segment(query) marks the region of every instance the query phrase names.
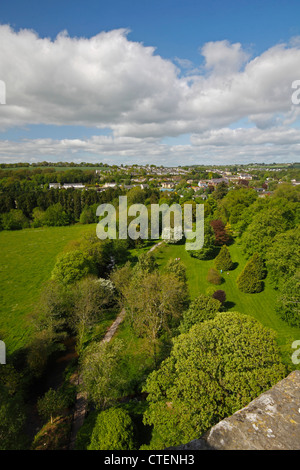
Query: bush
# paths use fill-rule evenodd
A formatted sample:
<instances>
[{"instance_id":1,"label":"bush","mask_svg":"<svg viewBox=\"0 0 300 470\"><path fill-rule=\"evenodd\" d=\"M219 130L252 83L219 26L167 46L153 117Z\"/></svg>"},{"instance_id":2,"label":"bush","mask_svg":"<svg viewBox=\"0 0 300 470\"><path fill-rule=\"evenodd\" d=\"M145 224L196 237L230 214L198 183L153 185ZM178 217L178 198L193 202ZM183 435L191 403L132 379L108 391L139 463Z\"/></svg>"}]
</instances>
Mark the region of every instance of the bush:
<instances>
[{"instance_id":1,"label":"bush","mask_svg":"<svg viewBox=\"0 0 300 470\"><path fill-rule=\"evenodd\" d=\"M111 408L102 412L98 415L94 429L92 434L91 443L88 447L88 450L134 450L134 433L132 420L128 412L122 409L116 408Z\"/></svg>"},{"instance_id":2,"label":"bush","mask_svg":"<svg viewBox=\"0 0 300 470\"><path fill-rule=\"evenodd\" d=\"M2 216L2 226L3 230L20 230L26 228L28 228L30 225L28 220L21 210L13 209L11 209L9 213L4 213Z\"/></svg>"},{"instance_id":3,"label":"bush","mask_svg":"<svg viewBox=\"0 0 300 470\"><path fill-rule=\"evenodd\" d=\"M218 270L222 270L226 271L228 270L232 270L234 265L233 264L230 253L227 246L223 245L219 253L215 259L215 266Z\"/></svg>"},{"instance_id":4,"label":"bush","mask_svg":"<svg viewBox=\"0 0 300 470\"><path fill-rule=\"evenodd\" d=\"M212 284L219 285L222 283L223 279L221 275L219 273L215 268L210 268L207 275L207 281Z\"/></svg>"},{"instance_id":5,"label":"bush","mask_svg":"<svg viewBox=\"0 0 300 470\"><path fill-rule=\"evenodd\" d=\"M218 290L214 292L212 296L214 300L215 299L218 300L221 304L225 304L224 303L226 300L226 295L225 291L221 290Z\"/></svg>"},{"instance_id":6,"label":"bush","mask_svg":"<svg viewBox=\"0 0 300 470\"><path fill-rule=\"evenodd\" d=\"M96 266L91 257L86 256L86 254L79 250L74 250L74 251L63 253L59 256L53 269L51 279L52 279L64 284L68 284L72 283L81 279L89 274L97 274Z\"/></svg>"},{"instance_id":7,"label":"bush","mask_svg":"<svg viewBox=\"0 0 300 470\"><path fill-rule=\"evenodd\" d=\"M180 328L181 332L187 332L195 324L208 320L213 319L219 311L221 304L219 300L210 297L206 295L201 294L193 300L190 305L189 309L183 314L183 319Z\"/></svg>"},{"instance_id":8,"label":"bush","mask_svg":"<svg viewBox=\"0 0 300 470\"><path fill-rule=\"evenodd\" d=\"M260 293L263 289L263 284L262 280L265 276L265 270L263 261L258 254L259 253L255 253L252 257L247 263L243 270L238 277L236 282L238 287L242 292L247 293Z\"/></svg>"}]
</instances>

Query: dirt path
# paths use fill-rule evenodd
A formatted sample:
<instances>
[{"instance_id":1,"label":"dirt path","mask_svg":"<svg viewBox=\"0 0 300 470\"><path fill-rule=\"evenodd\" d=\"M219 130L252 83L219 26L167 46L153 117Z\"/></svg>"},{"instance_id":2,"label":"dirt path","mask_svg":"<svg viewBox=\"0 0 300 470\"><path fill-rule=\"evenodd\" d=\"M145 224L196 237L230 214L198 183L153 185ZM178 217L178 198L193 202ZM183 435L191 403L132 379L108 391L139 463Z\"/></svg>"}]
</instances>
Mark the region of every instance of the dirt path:
<instances>
[{"instance_id":1,"label":"dirt path","mask_svg":"<svg viewBox=\"0 0 300 470\"><path fill-rule=\"evenodd\" d=\"M87 398L84 392L78 390L76 397L71 434L70 441L69 450L74 450L77 434L84 422L87 411ZM101 342L109 342L112 338L116 332L118 327L125 317L125 309L123 308L119 314L116 319L109 328L106 333ZM80 386L82 382L82 378L78 371L76 375L73 379L72 382L78 386Z\"/></svg>"}]
</instances>

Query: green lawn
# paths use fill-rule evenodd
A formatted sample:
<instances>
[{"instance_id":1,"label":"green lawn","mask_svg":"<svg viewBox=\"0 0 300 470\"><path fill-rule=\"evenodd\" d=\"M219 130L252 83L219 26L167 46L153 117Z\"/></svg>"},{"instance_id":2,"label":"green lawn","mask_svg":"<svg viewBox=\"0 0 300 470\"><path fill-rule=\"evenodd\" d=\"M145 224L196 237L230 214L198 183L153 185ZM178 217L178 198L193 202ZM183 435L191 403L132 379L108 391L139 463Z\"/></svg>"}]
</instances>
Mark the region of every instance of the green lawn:
<instances>
[{"instance_id":1,"label":"green lawn","mask_svg":"<svg viewBox=\"0 0 300 470\"><path fill-rule=\"evenodd\" d=\"M291 356L294 351L291 347L293 340L300 340L300 328L291 327L279 318L274 309L277 294L266 278L263 292L256 294L244 294L236 287L236 278L245 265L246 261L239 247L236 243L229 247L233 262L239 263L236 268L228 273L223 273L224 283L216 287L226 291L226 306L228 310L235 311L253 316L265 326L276 331L277 335L277 340L282 352L283 359L289 367L295 368L291 361ZM213 260L205 261L201 261L191 257L185 249L185 245L167 245L155 252L158 263L163 270L169 258L180 258L186 267L191 299L201 293L205 293L207 287L211 285L206 280L207 273L210 267L214 264Z\"/></svg>"},{"instance_id":2,"label":"green lawn","mask_svg":"<svg viewBox=\"0 0 300 470\"><path fill-rule=\"evenodd\" d=\"M85 231L95 231L95 225L75 225L64 227L46 227L34 229L28 229L17 231L6 231L0 232L0 250L1 254L0 277L0 329L1 337L6 343L8 355L28 343L32 330L31 315L34 306L39 297L43 283L49 279L57 256L69 241L79 238Z\"/></svg>"}]
</instances>

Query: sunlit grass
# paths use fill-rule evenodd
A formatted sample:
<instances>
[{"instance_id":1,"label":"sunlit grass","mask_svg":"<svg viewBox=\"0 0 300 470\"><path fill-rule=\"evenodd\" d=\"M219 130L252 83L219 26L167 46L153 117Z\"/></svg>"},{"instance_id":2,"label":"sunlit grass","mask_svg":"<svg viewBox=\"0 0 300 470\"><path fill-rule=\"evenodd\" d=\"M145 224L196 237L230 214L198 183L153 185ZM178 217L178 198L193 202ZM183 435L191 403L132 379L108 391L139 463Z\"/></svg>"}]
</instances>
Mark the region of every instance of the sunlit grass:
<instances>
[{"instance_id":1,"label":"sunlit grass","mask_svg":"<svg viewBox=\"0 0 300 470\"><path fill-rule=\"evenodd\" d=\"M38 299L44 282L49 279L57 256L69 241L80 237L85 231L95 231L95 225L76 225L64 227L47 227L14 231L6 231L0 232L0 250L1 254L0 277L0 329L1 337L6 343L8 355L27 344L31 336L33 328L31 318L31 314Z\"/></svg>"}]
</instances>

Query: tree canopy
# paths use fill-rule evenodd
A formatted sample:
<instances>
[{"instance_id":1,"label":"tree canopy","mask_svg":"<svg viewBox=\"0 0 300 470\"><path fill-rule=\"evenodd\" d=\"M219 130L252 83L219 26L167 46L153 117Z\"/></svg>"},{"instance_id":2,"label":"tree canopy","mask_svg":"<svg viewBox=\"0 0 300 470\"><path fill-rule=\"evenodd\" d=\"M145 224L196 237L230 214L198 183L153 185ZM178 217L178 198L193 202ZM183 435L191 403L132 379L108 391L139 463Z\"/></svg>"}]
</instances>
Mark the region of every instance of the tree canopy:
<instances>
[{"instance_id":1,"label":"tree canopy","mask_svg":"<svg viewBox=\"0 0 300 470\"><path fill-rule=\"evenodd\" d=\"M265 328L254 318L235 312L217 314L215 319L196 324L186 333L174 338L174 345L170 355L161 365L159 369L151 373L144 388L148 395L149 407L144 416L144 422L153 425L156 438L149 447L157 449L168 447L197 438L213 425L245 406L252 400L284 377L286 367L282 364L274 332Z\"/></svg>"}]
</instances>

